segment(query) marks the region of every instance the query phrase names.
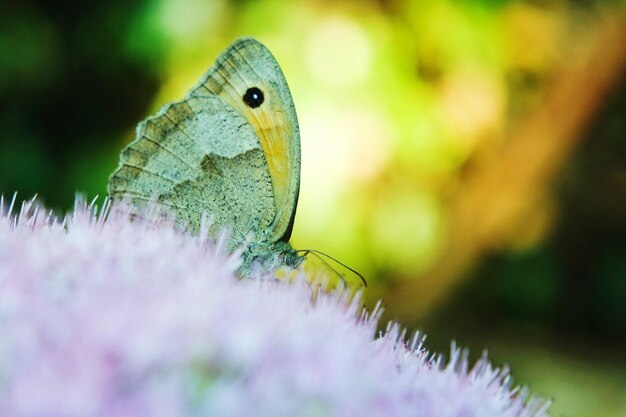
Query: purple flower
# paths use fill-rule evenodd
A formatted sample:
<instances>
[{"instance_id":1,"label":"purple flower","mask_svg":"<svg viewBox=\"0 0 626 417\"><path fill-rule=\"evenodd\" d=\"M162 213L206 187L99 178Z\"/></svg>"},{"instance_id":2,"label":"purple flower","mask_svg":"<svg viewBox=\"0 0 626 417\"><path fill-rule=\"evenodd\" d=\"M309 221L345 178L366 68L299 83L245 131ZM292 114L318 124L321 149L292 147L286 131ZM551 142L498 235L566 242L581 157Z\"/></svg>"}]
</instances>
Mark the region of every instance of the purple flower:
<instances>
[{"instance_id":1,"label":"purple flower","mask_svg":"<svg viewBox=\"0 0 626 417\"><path fill-rule=\"evenodd\" d=\"M408 343L396 324L390 324L384 335L375 334L380 311L362 313L358 300L344 293L320 293L313 304L309 285L301 276L293 282L277 281L268 272L253 279L237 279L235 273L240 258L222 253L223 244L184 234L154 213L146 213L141 221L131 221L123 206L95 213L95 208L81 204L62 221L28 202L17 215L10 215L4 203L0 210L0 416L448 416L453 417L546 416L547 403L529 398L525 390L511 389L507 371L495 368L483 357L469 370L465 353L453 346L450 360L426 351L417 335Z\"/></svg>"}]
</instances>

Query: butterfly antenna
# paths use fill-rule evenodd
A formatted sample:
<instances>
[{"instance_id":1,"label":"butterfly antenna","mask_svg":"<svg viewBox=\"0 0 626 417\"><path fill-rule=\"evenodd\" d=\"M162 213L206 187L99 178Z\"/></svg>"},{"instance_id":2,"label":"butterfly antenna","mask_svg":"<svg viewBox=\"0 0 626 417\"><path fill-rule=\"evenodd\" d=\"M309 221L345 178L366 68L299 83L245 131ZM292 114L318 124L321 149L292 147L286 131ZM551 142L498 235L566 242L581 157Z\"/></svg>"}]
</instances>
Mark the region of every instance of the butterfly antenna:
<instances>
[{"instance_id":1,"label":"butterfly antenna","mask_svg":"<svg viewBox=\"0 0 626 417\"><path fill-rule=\"evenodd\" d=\"M318 254L313 251L309 250L298 250L298 252L303 252L305 257L308 253L313 255L317 258L339 277L344 287L347 287L347 283L346 283L344 275L339 272L334 268L324 259Z\"/></svg>"},{"instance_id":2,"label":"butterfly antenna","mask_svg":"<svg viewBox=\"0 0 626 417\"><path fill-rule=\"evenodd\" d=\"M297 250L297 252L303 252L305 256L310 253L314 255L330 268L330 269L334 271L340 276L343 282L343 275L340 274L325 261L321 256L325 256L333 261L349 270L359 277L363 284L366 289L367 287L367 282L363 275L354 269L333 257L327 254L317 250L311 249L305 249L301 250Z\"/></svg>"}]
</instances>

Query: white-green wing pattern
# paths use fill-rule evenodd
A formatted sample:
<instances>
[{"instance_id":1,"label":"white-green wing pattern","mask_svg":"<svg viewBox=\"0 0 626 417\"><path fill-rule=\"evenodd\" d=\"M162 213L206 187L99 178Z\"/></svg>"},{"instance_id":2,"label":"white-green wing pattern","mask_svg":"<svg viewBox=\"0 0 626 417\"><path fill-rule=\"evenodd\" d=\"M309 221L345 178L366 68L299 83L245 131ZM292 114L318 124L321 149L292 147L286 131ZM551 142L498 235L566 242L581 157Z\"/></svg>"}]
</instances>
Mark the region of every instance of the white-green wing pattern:
<instances>
[{"instance_id":1,"label":"white-green wing pattern","mask_svg":"<svg viewBox=\"0 0 626 417\"><path fill-rule=\"evenodd\" d=\"M218 98L210 97L194 97L167 105L155 116L147 119L138 126L136 139L122 153L119 167L112 175L109 182L109 195L114 198L129 198L135 205L143 205L152 199L170 208L180 222L193 232L197 232L204 212L212 218L215 232L226 226L232 228L232 245L241 244L249 234L256 239L263 239L262 233L273 220L275 210L271 181L261 147L251 127L241 115Z\"/></svg>"}]
</instances>

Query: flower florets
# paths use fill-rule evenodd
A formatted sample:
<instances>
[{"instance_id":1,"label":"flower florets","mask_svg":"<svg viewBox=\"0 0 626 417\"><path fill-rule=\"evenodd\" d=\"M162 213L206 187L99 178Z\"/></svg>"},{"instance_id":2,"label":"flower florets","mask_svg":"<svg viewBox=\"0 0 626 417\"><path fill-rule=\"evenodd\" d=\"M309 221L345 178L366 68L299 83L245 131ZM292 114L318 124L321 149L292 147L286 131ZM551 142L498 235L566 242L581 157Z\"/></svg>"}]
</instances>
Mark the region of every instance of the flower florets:
<instances>
[{"instance_id":1,"label":"flower florets","mask_svg":"<svg viewBox=\"0 0 626 417\"><path fill-rule=\"evenodd\" d=\"M17 214L10 214L6 203L0 210L0 415L5 416L453 416L545 416L547 404L529 398L524 390L512 389L506 370L495 368L483 357L469 370L467 357L453 345L450 359L428 353L418 335L408 343L396 324L390 324L383 336L376 333L379 309L368 315L362 312L356 296L319 292L312 303L311 288L302 277L294 282L276 281L268 272L251 279L237 279L235 272L239 264L238 254L224 255L221 243L185 234L160 217L146 212L141 221L133 221L123 208L98 212L83 203L61 220L28 202Z\"/></svg>"}]
</instances>

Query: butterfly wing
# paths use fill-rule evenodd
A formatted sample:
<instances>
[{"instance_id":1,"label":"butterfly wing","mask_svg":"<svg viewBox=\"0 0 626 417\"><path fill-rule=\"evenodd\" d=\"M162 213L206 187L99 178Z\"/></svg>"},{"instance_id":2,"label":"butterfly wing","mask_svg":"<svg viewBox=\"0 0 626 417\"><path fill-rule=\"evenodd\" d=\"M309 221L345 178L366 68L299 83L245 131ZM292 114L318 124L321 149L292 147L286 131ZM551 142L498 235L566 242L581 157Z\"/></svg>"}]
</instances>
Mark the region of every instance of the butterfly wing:
<instances>
[{"instance_id":1,"label":"butterfly wing","mask_svg":"<svg viewBox=\"0 0 626 417\"><path fill-rule=\"evenodd\" d=\"M199 229L202 216L206 212L212 216L214 233L226 226L232 227L232 248L240 244L251 233L259 239L274 219L275 208L271 178L260 143L253 128L241 114L216 96L202 97L193 97L166 105L156 116L147 119L138 125L136 139L122 152L119 166L109 180L109 195L114 198L129 198L135 203L145 203L153 199L166 206L193 232Z\"/></svg>"},{"instance_id":2,"label":"butterfly wing","mask_svg":"<svg viewBox=\"0 0 626 417\"><path fill-rule=\"evenodd\" d=\"M276 60L271 53L264 45L252 38L241 38L235 42L218 57L214 66L210 68L195 87L189 92L188 97L206 96L215 95L236 110L249 122L258 138L267 162L276 212L266 232L268 241L289 241L294 220L299 191L301 159L299 129L295 108L286 80ZM258 106L250 105L245 95L258 90L261 92L262 101Z\"/></svg>"}]
</instances>

